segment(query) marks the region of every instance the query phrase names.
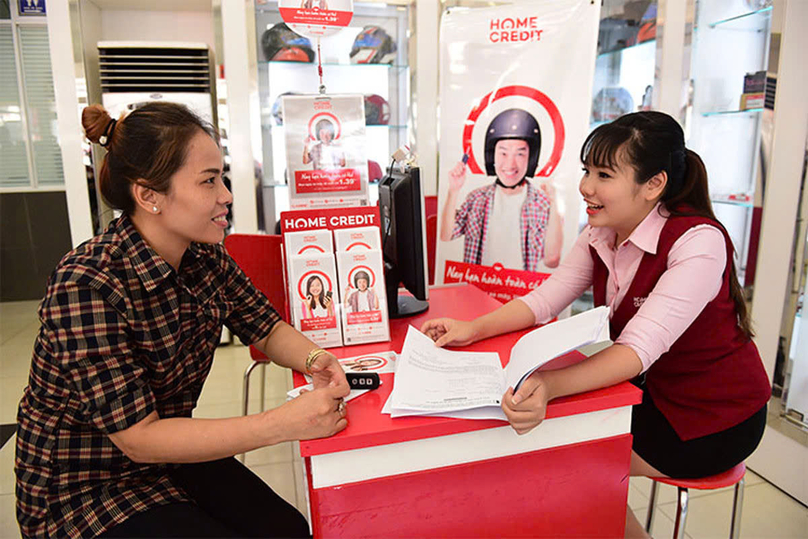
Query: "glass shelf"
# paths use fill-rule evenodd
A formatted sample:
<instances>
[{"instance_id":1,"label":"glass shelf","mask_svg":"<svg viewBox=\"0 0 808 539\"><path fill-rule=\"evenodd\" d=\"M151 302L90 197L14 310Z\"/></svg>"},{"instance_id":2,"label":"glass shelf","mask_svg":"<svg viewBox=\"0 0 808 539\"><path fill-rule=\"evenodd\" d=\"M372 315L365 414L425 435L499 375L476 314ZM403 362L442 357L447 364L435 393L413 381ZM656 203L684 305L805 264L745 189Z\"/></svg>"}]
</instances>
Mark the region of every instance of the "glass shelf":
<instances>
[{"instance_id":1,"label":"glass shelf","mask_svg":"<svg viewBox=\"0 0 808 539\"><path fill-rule=\"evenodd\" d=\"M624 51L628 49L631 49L645 45L655 43L655 39L650 39L645 41L624 47L612 50L599 53L597 56L600 57L606 56Z\"/></svg>"},{"instance_id":2,"label":"glass shelf","mask_svg":"<svg viewBox=\"0 0 808 539\"><path fill-rule=\"evenodd\" d=\"M722 204L736 206L741 207L750 208L754 207L753 197L750 195L745 199L736 199L731 195L714 195L710 200L715 204Z\"/></svg>"},{"instance_id":3,"label":"glass shelf","mask_svg":"<svg viewBox=\"0 0 808 539\"><path fill-rule=\"evenodd\" d=\"M399 70L408 68L410 66L406 65L383 64L377 63L355 64L350 64L331 62L323 62L322 67L339 67L362 68L366 69L371 68L382 68ZM264 63L271 64L279 64L291 66L298 65L304 66L305 65L309 65L316 69L318 63L314 62L275 61L264 61Z\"/></svg>"},{"instance_id":4,"label":"glass shelf","mask_svg":"<svg viewBox=\"0 0 808 539\"><path fill-rule=\"evenodd\" d=\"M739 115L737 116L748 115L758 113L764 110L763 108L755 108L751 109L741 110L717 111L705 112L701 115L705 117L718 116L726 116Z\"/></svg>"},{"instance_id":5,"label":"glass shelf","mask_svg":"<svg viewBox=\"0 0 808 539\"><path fill-rule=\"evenodd\" d=\"M768 17L773 8L770 6L735 16L727 18L708 24L709 28L715 28L721 26L727 25L734 22L747 20L758 15L764 17ZM752 30L757 28L748 28Z\"/></svg>"}]
</instances>

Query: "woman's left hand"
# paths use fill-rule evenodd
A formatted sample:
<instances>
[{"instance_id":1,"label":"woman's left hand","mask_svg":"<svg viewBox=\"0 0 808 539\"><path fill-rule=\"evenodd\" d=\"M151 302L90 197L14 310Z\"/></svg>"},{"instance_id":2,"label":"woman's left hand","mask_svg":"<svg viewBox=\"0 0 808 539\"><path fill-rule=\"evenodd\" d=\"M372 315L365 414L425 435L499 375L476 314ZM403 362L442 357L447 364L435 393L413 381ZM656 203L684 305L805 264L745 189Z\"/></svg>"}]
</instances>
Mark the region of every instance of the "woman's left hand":
<instances>
[{"instance_id":1,"label":"woman's left hand","mask_svg":"<svg viewBox=\"0 0 808 539\"><path fill-rule=\"evenodd\" d=\"M504 395L501 406L514 430L520 435L525 434L540 424L545 418L548 399L547 386L544 382L539 372L535 372L524 382L515 394L513 388L509 388Z\"/></svg>"},{"instance_id":2,"label":"woman's left hand","mask_svg":"<svg viewBox=\"0 0 808 539\"><path fill-rule=\"evenodd\" d=\"M315 389L326 387L337 387L342 386L349 387L342 367L336 357L327 351L318 355L310 366L313 385Z\"/></svg>"}]
</instances>

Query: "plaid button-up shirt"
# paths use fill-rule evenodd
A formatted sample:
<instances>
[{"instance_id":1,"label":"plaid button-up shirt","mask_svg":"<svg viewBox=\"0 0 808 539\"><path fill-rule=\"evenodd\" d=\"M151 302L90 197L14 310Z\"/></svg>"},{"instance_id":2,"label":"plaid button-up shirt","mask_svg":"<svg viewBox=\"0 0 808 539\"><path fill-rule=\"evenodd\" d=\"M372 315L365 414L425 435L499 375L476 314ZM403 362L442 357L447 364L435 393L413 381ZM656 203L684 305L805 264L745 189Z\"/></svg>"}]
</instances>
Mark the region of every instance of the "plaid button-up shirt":
<instances>
[{"instance_id":1,"label":"plaid button-up shirt","mask_svg":"<svg viewBox=\"0 0 808 539\"><path fill-rule=\"evenodd\" d=\"M481 264L488 231L490 217L493 211L496 183L472 190L456 213L452 235L452 239L464 235L464 263ZM544 255L544 238L550 215L550 200L540 189L536 189L528 181L526 198L521 210L519 237L523 260L523 270L538 272L540 262Z\"/></svg>"},{"instance_id":2,"label":"plaid button-up shirt","mask_svg":"<svg viewBox=\"0 0 808 539\"><path fill-rule=\"evenodd\" d=\"M53 274L39 309L41 327L34 349L29 381L19 406L16 461L17 517L24 537L94 537L139 512L168 503L187 501L185 494L173 485L167 474L170 465L134 463L110 441L109 434L129 428L156 410L160 417L190 417L209 371L224 322L244 343L253 343L266 336L280 317L220 245L191 244L177 272L145 243L127 216L114 220L104 234L86 242L64 257Z\"/></svg>"}]
</instances>

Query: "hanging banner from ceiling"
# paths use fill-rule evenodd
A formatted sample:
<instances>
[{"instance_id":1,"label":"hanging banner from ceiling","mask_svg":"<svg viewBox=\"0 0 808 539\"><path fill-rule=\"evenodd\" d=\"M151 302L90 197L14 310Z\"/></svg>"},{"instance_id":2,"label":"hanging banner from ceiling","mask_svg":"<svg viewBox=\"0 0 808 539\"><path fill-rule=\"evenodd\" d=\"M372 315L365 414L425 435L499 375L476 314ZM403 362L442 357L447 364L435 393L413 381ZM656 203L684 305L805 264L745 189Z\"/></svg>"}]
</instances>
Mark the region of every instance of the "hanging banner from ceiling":
<instances>
[{"instance_id":1,"label":"hanging banner from ceiling","mask_svg":"<svg viewBox=\"0 0 808 539\"><path fill-rule=\"evenodd\" d=\"M305 96L282 96L282 110L284 122L287 170L291 209L302 209L324 207L368 206L368 168L365 150L365 129L364 100L362 95L303 95Z\"/></svg>"},{"instance_id":2,"label":"hanging banner from ceiling","mask_svg":"<svg viewBox=\"0 0 808 539\"><path fill-rule=\"evenodd\" d=\"M309 37L320 37L332 35L349 25L353 16L353 0L279 0L279 10L283 19L291 29L301 35Z\"/></svg>"},{"instance_id":3,"label":"hanging banner from ceiling","mask_svg":"<svg viewBox=\"0 0 808 539\"><path fill-rule=\"evenodd\" d=\"M441 23L439 189L436 282L472 282L503 302L528 292L546 278L577 238L580 197L577 187L581 174L578 151L588 132L600 4L589 0L520 1L505 7L447 10Z\"/></svg>"}]
</instances>

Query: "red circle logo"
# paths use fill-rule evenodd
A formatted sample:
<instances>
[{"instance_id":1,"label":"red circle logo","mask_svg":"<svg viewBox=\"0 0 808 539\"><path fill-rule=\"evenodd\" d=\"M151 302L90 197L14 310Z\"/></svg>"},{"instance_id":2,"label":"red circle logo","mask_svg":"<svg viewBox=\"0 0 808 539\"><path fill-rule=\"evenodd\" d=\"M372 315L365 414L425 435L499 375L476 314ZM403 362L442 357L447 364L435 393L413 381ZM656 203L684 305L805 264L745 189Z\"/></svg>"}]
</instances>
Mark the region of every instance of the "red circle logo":
<instances>
[{"instance_id":1,"label":"red circle logo","mask_svg":"<svg viewBox=\"0 0 808 539\"><path fill-rule=\"evenodd\" d=\"M535 174L535 177L548 176L554 171L560 160L564 145L565 137L565 131L564 124L557 106L547 95L534 88L521 85L513 85L500 88L485 95L480 101L470 112L465 123L462 135L462 146L464 151L468 156L467 164L471 172L477 174L483 174L483 170L479 166L474 155L472 145L472 134L477 120L489 104L502 98L512 96L520 96L529 98L537 102L546 110L550 117L554 128L554 144L549 160L541 170Z\"/></svg>"},{"instance_id":2,"label":"red circle logo","mask_svg":"<svg viewBox=\"0 0 808 539\"><path fill-rule=\"evenodd\" d=\"M333 113L327 112L320 112L314 115L313 115L309 122L308 127L309 137L313 140L318 140L317 134L314 130L317 123L320 119L325 119L333 125L335 130L334 140L340 139L341 133L341 124L338 118Z\"/></svg>"}]
</instances>

